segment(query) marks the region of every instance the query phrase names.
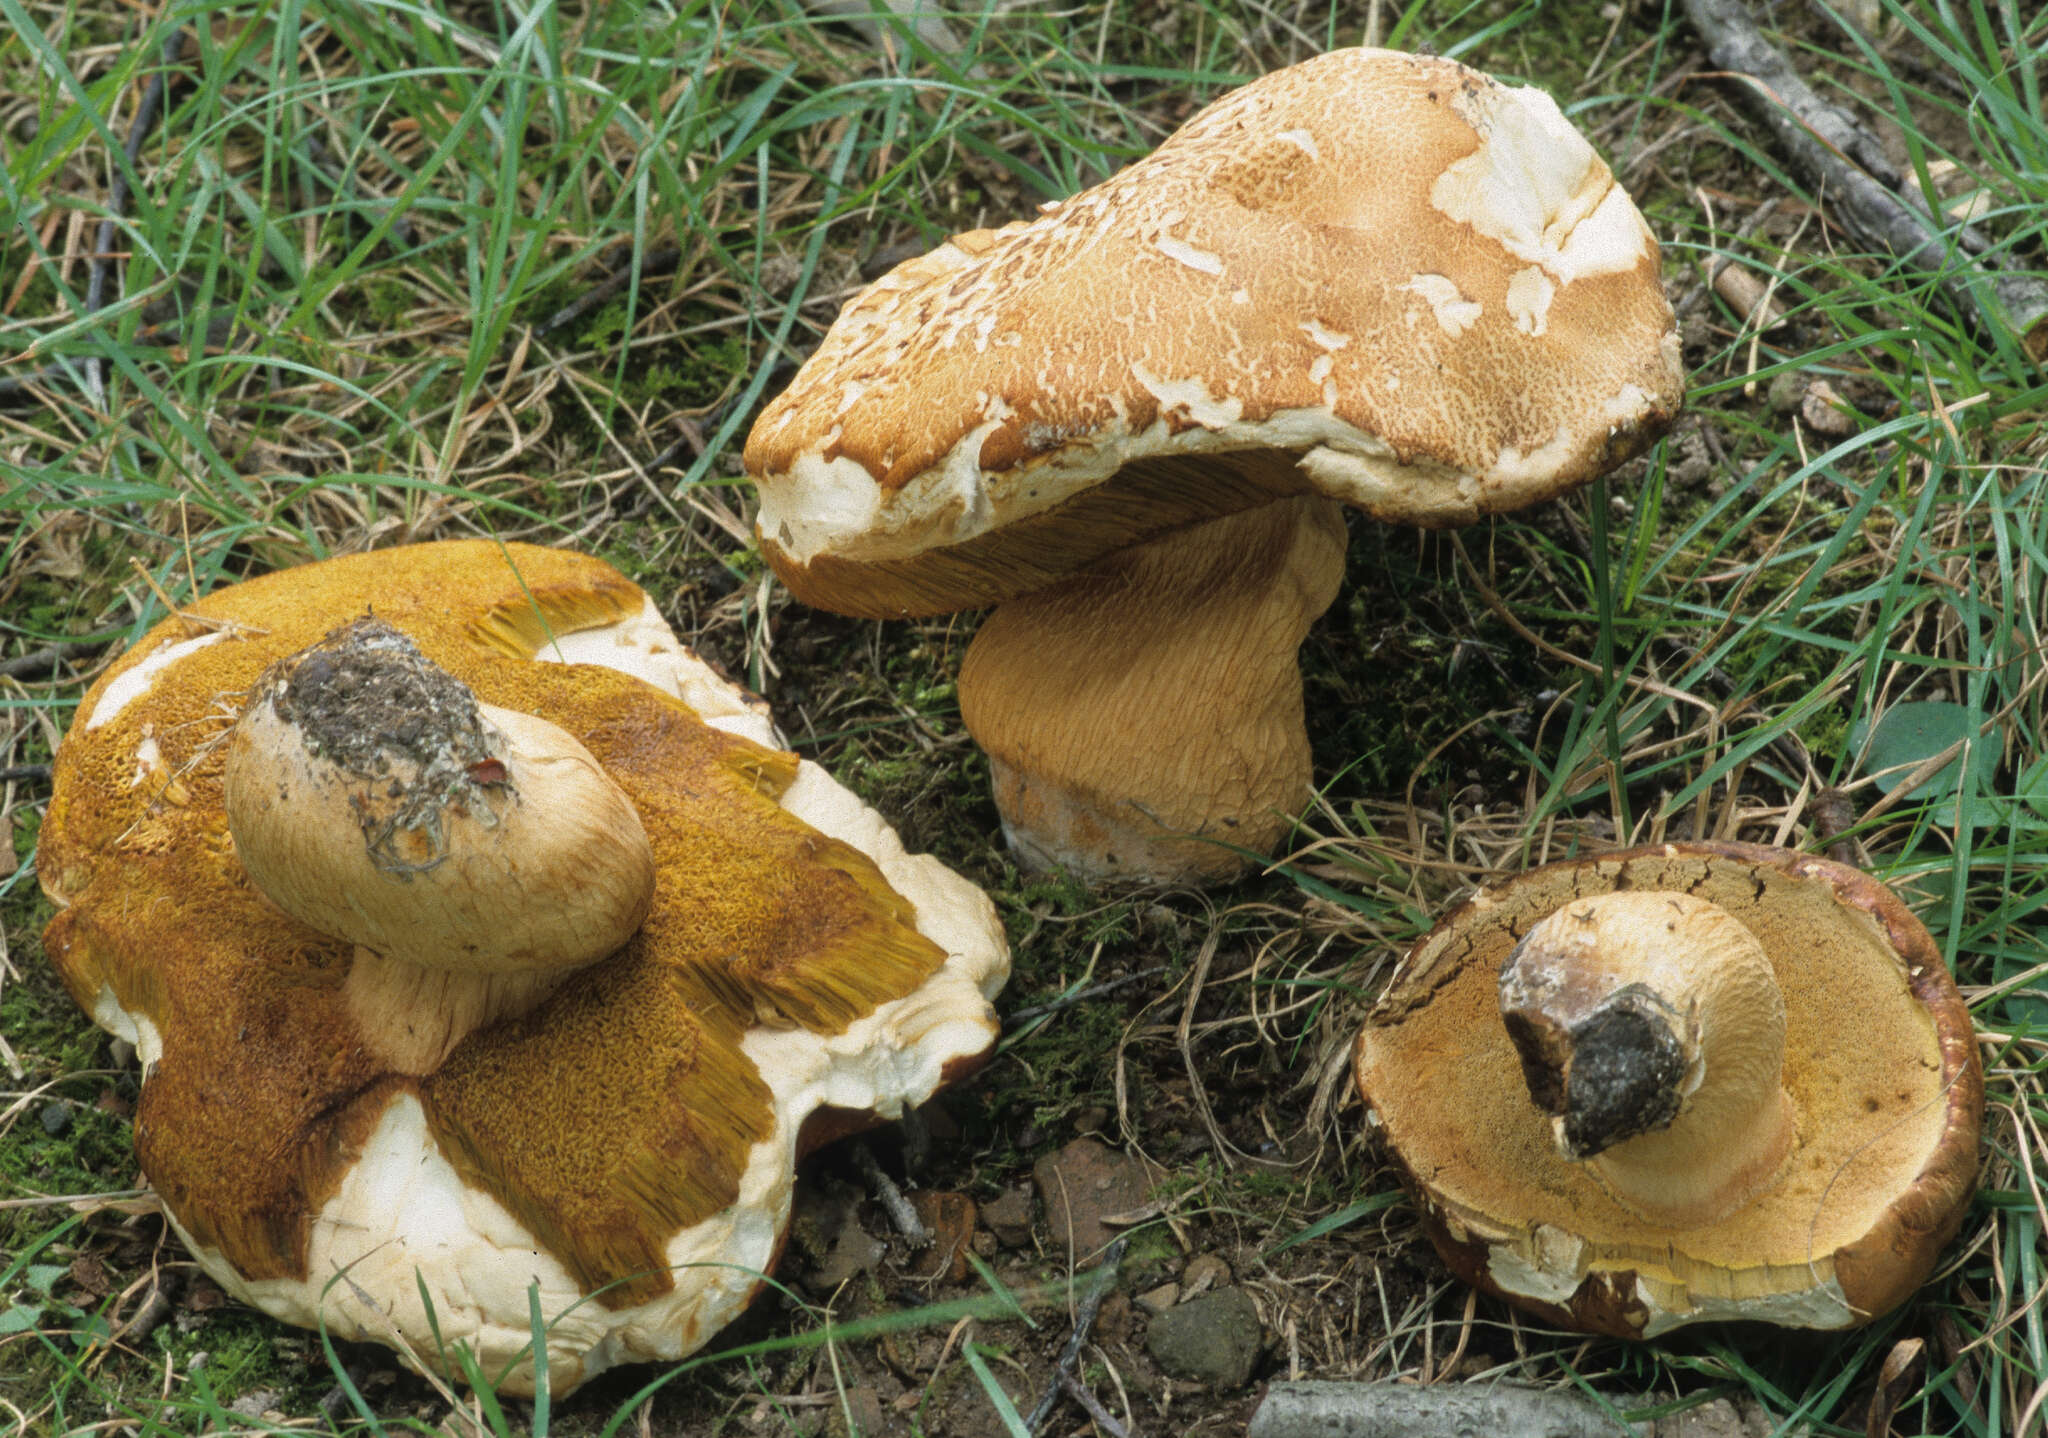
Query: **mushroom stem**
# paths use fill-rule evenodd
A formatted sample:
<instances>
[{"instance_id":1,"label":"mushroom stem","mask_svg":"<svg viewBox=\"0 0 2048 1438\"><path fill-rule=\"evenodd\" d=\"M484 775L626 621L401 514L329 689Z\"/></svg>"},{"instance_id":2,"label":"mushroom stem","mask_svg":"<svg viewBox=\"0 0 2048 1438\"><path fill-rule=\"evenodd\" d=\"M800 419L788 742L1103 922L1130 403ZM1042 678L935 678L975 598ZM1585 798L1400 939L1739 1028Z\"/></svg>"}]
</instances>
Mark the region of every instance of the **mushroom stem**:
<instances>
[{"instance_id":1,"label":"mushroom stem","mask_svg":"<svg viewBox=\"0 0 2048 1438\"><path fill-rule=\"evenodd\" d=\"M1551 1117L1554 1143L1564 1158L1587 1162L1614 1199L1641 1219L1673 1227L1707 1224L1732 1213L1774 1183L1797 1138L1794 1108L1781 1083L1786 1015L1772 965L1755 937L1725 909L1687 894L1628 890L1567 903L1534 926L1509 955L1498 980L1503 1019L1520 1056L1531 1099Z\"/></svg>"},{"instance_id":2,"label":"mushroom stem","mask_svg":"<svg viewBox=\"0 0 2048 1438\"><path fill-rule=\"evenodd\" d=\"M374 1037L370 1043L380 1060L394 1071L413 1074L434 1073L465 1036L498 1021L528 1013L563 984L568 972L539 970L478 974L428 968L407 960L389 958L358 945L344 987L345 1000L359 1032Z\"/></svg>"},{"instance_id":3,"label":"mushroom stem","mask_svg":"<svg viewBox=\"0 0 2048 1438\"><path fill-rule=\"evenodd\" d=\"M1061 865L1090 881L1121 877L1164 883L1218 881L1242 871L1242 850L1267 853L1309 797L1311 768L1296 652L1308 629L1333 599L1342 576L1345 530L1338 505L1316 497L1293 497L1174 531L1103 560L1058 585L1006 603L990 614L968 649L959 682L963 718L990 760L997 804L1011 848L1028 869Z\"/></svg>"},{"instance_id":4,"label":"mushroom stem","mask_svg":"<svg viewBox=\"0 0 2048 1438\"><path fill-rule=\"evenodd\" d=\"M653 902L652 850L633 803L573 736L543 719L478 703L469 689L426 659L405 635L376 619L363 618L267 670L233 731L225 767L225 807L239 857L256 886L284 912L322 933L357 946L344 997L378 1058L400 1072L429 1073L474 1028L531 1009L573 970L611 954L637 930Z\"/></svg>"}]
</instances>

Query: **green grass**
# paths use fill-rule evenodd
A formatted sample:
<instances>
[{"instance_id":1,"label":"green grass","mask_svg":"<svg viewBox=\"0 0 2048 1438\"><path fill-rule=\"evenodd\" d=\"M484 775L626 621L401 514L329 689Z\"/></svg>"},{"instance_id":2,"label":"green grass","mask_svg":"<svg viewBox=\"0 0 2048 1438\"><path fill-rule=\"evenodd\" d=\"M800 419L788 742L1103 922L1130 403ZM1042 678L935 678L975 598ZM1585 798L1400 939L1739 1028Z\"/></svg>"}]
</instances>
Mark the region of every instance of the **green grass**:
<instances>
[{"instance_id":1,"label":"green grass","mask_svg":"<svg viewBox=\"0 0 2048 1438\"><path fill-rule=\"evenodd\" d=\"M2048 380L1997 327L1949 307L1937 276L1857 251L1714 81L1683 75L1699 46L1674 9L1516 3L961 9L959 54L936 53L899 26L879 48L788 3L433 8L400 4L0 4L0 385L32 378L33 393L0 395L0 660L71 639L113 646L0 686L8 765L46 764L92 672L175 601L307 558L415 539L484 534L596 549L654 593L688 639L774 701L790 738L997 898L1017 950L1016 1007L1116 976L1158 974L1034 1020L954 1103L963 1134L944 1181L990 1199L1084 1125L1149 1150L1189 1178L1172 1202L1175 1241L1226 1253L1290 1313L1307 1373L1414 1377L1458 1347L1470 1371L1595 1388L1632 1415L1733 1394L1829 1433L1860 1433L1870 1383L1896 1342L1921 1338L1929 1359L1897 1430L1982 1435L2042 1431L2043 1071L2048 1045ZM736 456L747 425L870 269L898 247L1013 218L1119 168L1232 82L1363 34L1372 15L1383 38L1545 84L1602 146L1657 228L1685 325L1695 415L1645 460L1571 501L1455 536L1355 529L1348 586L1303 653L1323 802L1306 818L1293 870L1203 901L1110 897L1020 876L990 842L996 819L951 686L971 620L877 627L800 611L763 578ZM1346 1101L1345 1045L1396 956L1468 884L1585 846L1690 835L1848 846L1914 901L1976 1007L1991 1089L1983 1194L1930 1288L1869 1330L1830 1338L1706 1330L1639 1347L1549 1334L1461 1291L1417 1243L1413 1214ZM29 1432L261 1430L227 1405L253 1394L312 1432L429 1429L452 1411L433 1388L238 1309L184 1306L136 1344L80 1345L128 1318L159 1272L188 1300L198 1283L161 1221L108 1205L80 1214L38 1196L129 1190L121 1058L69 1003L44 964L31 850L46 784L0 785L17 868L0 878L0 1031L22 1063L0 1102L0 1313L36 1311L0 1339L0 1420ZM1989 239L2021 268L2048 269L2048 19L1999 0L1886 0L1876 36L1784 6L1801 65L1859 113L1906 116L1895 140L1909 172L1987 194ZM1004 1355L1057 1351L1064 1323L1006 1324L1001 1278L928 1307L885 1294L873 1319L770 1306L680 1370L637 1372L549 1406L462 1404L485 1430L708 1432L791 1392L841 1395L884 1341L977 1320L901 1431L946 1432L1015 1377ZM1719 257L1769 280L1788 318L1763 335L1702 282ZM174 35L186 36L163 112L131 163L123 151L138 100ZM1826 434L1771 407L1825 378L1855 411ZM120 260L99 312L85 308L94 231L111 217ZM1228 1399L1181 1395L1171 1423L1242 1421ZM548 321L616 269L625 282L576 320ZM97 1294L70 1267L90 1256L119 1280ZM73 1103L69 1128L44 1131L51 1099Z\"/></svg>"}]
</instances>

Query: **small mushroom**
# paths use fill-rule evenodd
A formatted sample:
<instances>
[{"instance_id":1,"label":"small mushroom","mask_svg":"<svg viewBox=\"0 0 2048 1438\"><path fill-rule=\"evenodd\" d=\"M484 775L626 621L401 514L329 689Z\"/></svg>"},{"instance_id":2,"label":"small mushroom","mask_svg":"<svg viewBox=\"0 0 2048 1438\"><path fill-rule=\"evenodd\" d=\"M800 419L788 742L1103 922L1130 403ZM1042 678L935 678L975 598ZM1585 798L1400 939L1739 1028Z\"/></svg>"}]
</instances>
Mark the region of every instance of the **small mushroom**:
<instances>
[{"instance_id":1,"label":"small mushroom","mask_svg":"<svg viewBox=\"0 0 2048 1438\"><path fill-rule=\"evenodd\" d=\"M998 1032L989 1001L1007 975L1008 953L988 897L929 857L908 854L882 819L815 766L783 750L765 710L680 646L638 588L594 558L526 546L457 541L334 559L223 588L146 634L86 696L57 756L38 869L57 912L44 944L65 985L103 1027L135 1044L145 1075L134 1127L138 1161L196 1260L228 1291L281 1319L398 1347L407 1360L459 1375L457 1343L507 1392L532 1391L532 1303L546 1325L550 1386L560 1394L615 1363L679 1358L735 1317L773 1267L787 1228L796 1159L819 1142L900 1112L981 1063Z\"/></svg>"},{"instance_id":2,"label":"small mushroom","mask_svg":"<svg viewBox=\"0 0 2048 1438\"><path fill-rule=\"evenodd\" d=\"M1387 522L1453 526L1546 500L1586 482L1648 446L1678 411L1684 378L1654 238L1611 172L1548 97L1435 58L1361 49L1337 51L1257 80L1203 110L1143 161L1025 222L960 235L889 273L852 300L786 392L763 411L746 444L763 553L799 600L880 619L998 605L968 648L959 686L964 721L990 757L1005 829L1020 860L1100 878L1217 880L1271 849L1311 793L1297 647L1343 578L1345 505Z\"/></svg>"},{"instance_id":3,"label":"small mushroom","mask_svg":"<svg viewBox=\"0 0 2048 1438\"><path fill-rule=\"evenodd\" d=\"M1451 913L1409 955L1359 1037L1356 1074L1373 1123L1403 1170L1435 1245L1460 1277L1565 1327L1642 1338L1697 1320L1752 1319L1812 1328L1851 1328L1895 1307L1927 1276L1941 1247L1957 1230L1974 1186L1984 1098L1969 1013L1927 932L1896 897L1869 876L1824 859L1746 844L1671 844L1538 868L1478 895Z\"/></svg>"}]
</instances>

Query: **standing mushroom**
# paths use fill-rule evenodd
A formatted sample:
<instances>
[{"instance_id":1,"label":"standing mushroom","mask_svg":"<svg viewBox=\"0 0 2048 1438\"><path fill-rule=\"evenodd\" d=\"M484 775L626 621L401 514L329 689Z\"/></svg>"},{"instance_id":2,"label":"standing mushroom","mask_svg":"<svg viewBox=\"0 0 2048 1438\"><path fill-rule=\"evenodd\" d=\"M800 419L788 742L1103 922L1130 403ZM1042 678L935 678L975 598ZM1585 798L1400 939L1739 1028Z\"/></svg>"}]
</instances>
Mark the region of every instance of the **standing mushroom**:
<instances>
[{"instance_id":1,"label":"standing mushroom","mask_svg":"<svg viewBox=\"0 0 2048 1438\"><path fill-rule=\"evenodd\" d=\"M458 1373L456 1343L509 1392L532 1390L532 1296L546 1322L550 1387L559 1394L614 1363L680 1357L736 1315L777 1260L799 1154L862 1115L894 1116L981 1061L997 1034L990 1003L1009 961L989 899L929 857L908 855L882 819L813 765L782 751L765 712L680 646L639 589L596 559L524 546L457 541L331 560L222 589L151 631L87 694L57 757L38 870L58 912L44 943L67 987L99 1024L135 1043L145 1074L135 1127L138 1159L193 1256L229 1291L281 1319L396 1345L408 1360Z\"/></svg>"},{"instance_id":2,"label":"standing mushroom","mask_svg":"<svg viewBox=\"0 0 2048 1438\"><path fill-rule=\"evenodd\" d=\"M1161 881L1223 878L1272 846L1310 793L1296 648L1342 579L1345 504L1388 522L1454 526L1558 496L1642 450L1668 425L1682 400L1682 368L1654 238L1603 162L1541 91L1504 86L1446 59L1347 49L1268 75L1206 108L1144 161L1021 224L964 234L898 267L851 301L788 390L762 413L746 444L763 553L799 600L856 615L897 618L996 604L968 651L959 685L964 720L990 757L1006 834L1025 863Z\"/></svg>"},{"instance_id":3,"label":"standing mushroom","mask_svg":"<svg viewBox=\"0 0 2048 1438\"><path fill-rule=\"evenodd\" d=\"M1984 1090L1969 1014L1928 933L1894 895L1868 876L1824 859L1746 844L1670 844L1538 868L1476 896L1447 916L1409 955L1358 1040L1357 1080L1382 1141L1402 1167L1432 1241L1459 1277L1568 1328L1645 1338L1693 1321L1746 1318L1811 1328L1851 1328L1893 1308L1917 1287L1960 1224L1974 1186Z\"/></svg>"}]
</instances>

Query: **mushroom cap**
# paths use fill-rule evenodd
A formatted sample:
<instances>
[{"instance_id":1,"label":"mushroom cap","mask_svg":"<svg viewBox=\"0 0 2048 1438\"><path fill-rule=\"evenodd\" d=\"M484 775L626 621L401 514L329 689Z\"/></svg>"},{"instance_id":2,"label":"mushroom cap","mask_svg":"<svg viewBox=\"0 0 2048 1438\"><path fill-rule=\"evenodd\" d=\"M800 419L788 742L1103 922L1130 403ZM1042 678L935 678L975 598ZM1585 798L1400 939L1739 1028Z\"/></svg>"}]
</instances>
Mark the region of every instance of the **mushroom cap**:
<instances>
[{"instance_id":1,"label":"mushroom cap","mask_svg":"<svg viewBox=\"0 0 2048 1438\"><path fill-rule=\"evenodd\" d=\"M529 1287L537 1284L557 1393L615 1362L680 1357L738 1313L774 1262L786 1228L794 1163L809 1141L856 1115L894 1116L981 1061L998 1032L988 1000L1007 977L1008 953L988 897L928 857L908 855L885 822L813 765L782 751L764 710L677 644L641 591L599 560L527 546L457 541L334 559L223 588L187 610L217 629L167 621L148 632L86 695L58 756L37 867L57 912L44 945L72 995L102 1026L135 1042L146 1075L134 1127L139 1161L194 1255L229 1290L282 1319L410 1348L428 1366L453 1365L434 1345L466 1342L513 1393L531 1386ZM431 1074L396 1073L372 1058L343 997L355 948L287 917L256 890L238 857L222 806L225 741L244 699L268 666L368 607L489 704L550 719L580 740L637 808L658 863L649 917L625 944L523 1015L476 1030Z\"/></svg>"},{"instance_id":2,"label":"mushroom cap","mask_svg":"<svg viewBox=\"0 0 2048 1438\"><path fill-rule=\"evenodd\" d=\"M1356 1079L1387 1149L1399 1162L1432 1241L1459 1277L1567 1328L1645 1338L1697 1320L1749 1319L1813 1328L1851 1328L1897 1306L1928 1274L1942 1245L1955 1234L1974 1189L1983 1106L1982 1078L1969 1013L1928 933L1898 898L1870 876L1822 858L1749 844L1667 844L1541 867L1478 894L1454 910L1410 952L1358 1041ZM1517 1052L1500 1017L1498 975L1514 944L1538 921L1573 900L1622 888L1687 892L1723 907L1755 935L1774 968L1787 1011L1783 1084L1798 1113L1799 1138L1777 1184L1726 1218L1683 1230L1651 1225L1622 1208L1587 1169L1556 1154L1549 1119L1528 1097Z\"/></svg>"},{"instance_id":3,"label":"mushroom cap","mask_svg":"<svg viewBox=\"0 0 2048 1438\"><path fill-rule=\"evenodd\" d=\"M1654 238L1606 166L1542 91L1506 86L1449 60L1350 48L1269 74L1208 106L1148 157L1026 222L961 235L888 273L849 303L787 391L762 413L746 445L764 554L803 601L872 616L946 612L1034 591L1126 543L1289 493L1323 493L1390 521L1446 526L1541 501L1597 476L1661 434L1682 401L1682 368Z\"/></svg>"}]
</instances>

